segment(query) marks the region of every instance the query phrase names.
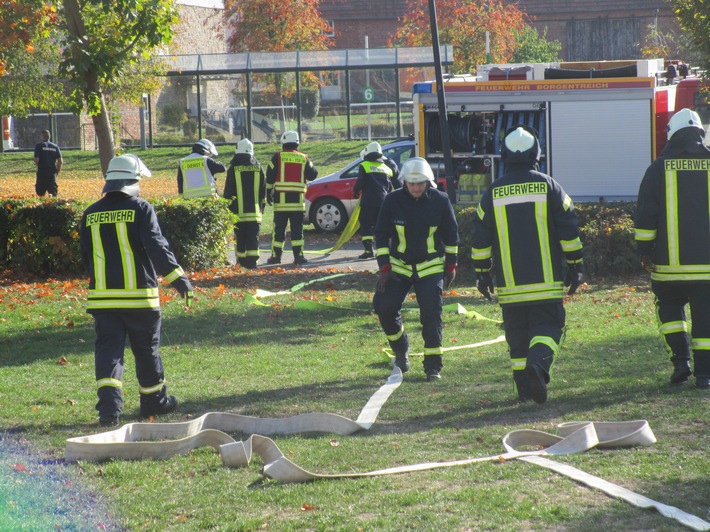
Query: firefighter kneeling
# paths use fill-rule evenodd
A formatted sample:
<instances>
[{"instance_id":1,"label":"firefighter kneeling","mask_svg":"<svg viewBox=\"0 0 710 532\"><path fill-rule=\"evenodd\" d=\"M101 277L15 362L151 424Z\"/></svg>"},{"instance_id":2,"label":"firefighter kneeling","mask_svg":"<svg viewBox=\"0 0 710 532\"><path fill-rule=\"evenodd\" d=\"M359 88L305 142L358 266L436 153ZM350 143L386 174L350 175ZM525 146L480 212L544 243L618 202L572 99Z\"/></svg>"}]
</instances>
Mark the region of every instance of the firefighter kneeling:
<instances>
[{"instance_id":1,"label":"firefighter kneeling","mask_svg":"<svg viewBox=\"0 0 710 532\"><path fill-rule=\"evenodd\" d=\"M439 379L443 364L442 349L442 323L443 289L451 284L455 276L458 248L458 227L452 206L446 194L437 190L432 170L427 161L421 158L411 158L404 163L401 170L404 186L385 196L375 228L376 255L380 274L372 304L395 356L394 364L405 373L409 368L409 341L402 322L401 307L412 286L419 304L424 344L424 370L428 381Z\"/></svg>"}]
</instances>

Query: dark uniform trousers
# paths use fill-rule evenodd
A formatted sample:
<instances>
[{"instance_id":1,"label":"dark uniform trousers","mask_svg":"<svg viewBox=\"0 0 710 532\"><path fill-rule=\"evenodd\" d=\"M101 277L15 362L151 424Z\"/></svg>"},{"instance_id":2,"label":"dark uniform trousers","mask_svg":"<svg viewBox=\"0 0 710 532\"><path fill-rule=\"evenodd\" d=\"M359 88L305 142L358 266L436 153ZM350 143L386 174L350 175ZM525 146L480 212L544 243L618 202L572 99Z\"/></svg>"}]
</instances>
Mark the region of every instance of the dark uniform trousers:
<instances>
[{"instance_id":1,"label":"dark uniform trousers","mask_svg":"<svg viewBox=\"0 0 710 532\"><path fill-rule=\"evenodd\" d=\"M710 283L676 282L664 282L652 281L652 289L655 295L655 304L660 333L671 353L671 362L677 362L690 359L691 348L694 356L694 375L704 377L710 377ZM685 308L689 303L692 319L692 329L689 336L688 331Z\"/></svg>"},{"instance_id":2,"label":"dark uniform trousers","mask_svg":"<svg viewBox=\"0 0 710 532\"><path fill-rule=\"evenodd\" d=\"M97 409L101 418L113 416L122 411L123 401L121 388L110 384L102 385L102 379L113 379L119 384L122 380L124 369L124 354L127 336L135 359L137 380L141 389L140 403L143 410L151 411L159 407L166 395L166 387L161 385L164 381L164 368L158 351L161 329L161 312L152 310L138 311L119 311L113 310L109 313L93 313L96 337L95 344L95 370L96 378L99 383Z\"/></svg>"},{"instance_id":3,"label":"dark uniform trousers","mask_svg":"<svg viewBox=\"0 0 710 532\"><path fill-rule=\"evenodd\" d=\"M441 350L443 322L442 318L443 296L443 274L432 274L419 279L415 274L411 279L394 273L392 279L386 284L384 292L376 292L373 299L373 307L379 318L381 326L388 338L391 347L396 355L408 353L409 343L407 335L403 328L401 309L407 295L413 286L420 310L420 320L425 349ZM425 354L423 362L424 370L433 369L440 370L443 366L443 358L441 354L435 355L429 355ZM396 337L401 334L396 340L390 339Z\"/></svg>"},{"instance_id":4,"label":"dark uniform trousers","mask_svg":"<svg viewBox=\"0 0 710 532\"><path fill-rule=\"evenodd\" d=\"M549 303L517 306L513 305L502 305L505 336L510 349L511 364L513 369L513 377L519 398L526 398L528 394L527 381L524 371L527 365L535 365L543 369L545 374L545 379L549 384L551 367L562 340L565 321L565 310L561 300Z\"/></svg>"},{"instance_id":5,"label":"dark uniform trousers","mask_svg":"<svg viewBox=\"0 0 710 532\"><path fill-rule=\"evenodd\" d=\"M42 196L46 193L56 197L58 193L57 174L54 172L38 171L36 174L36 178L35 191L38 196Z\"/></svg>"},{"instance_id":6,"label":"dark uniform trousers","mask_svg":"<svg viewBox=\"0 0 710 532\"><path fill-rule=\"evenodd\" d=\"M290 238L294 258L298 257L303 255L303 224L304 212L300 211L274 211L274 225L272 241L272 251L276 257L281 258L286 237L286 228L289 223L291 232Z\"/></svg>"},{"instance_id":7,"label":"dark uniform trousers","mask_svg":"<svg viewBox=\"0 0 710 532\"><path fill-rule=\"evenodd\" d=\"M361 239L367 250L372 251L374 239L374 229L381 206L381 202L374 205L370 203L363 204L361 200L359 219Z\"/></svg>"},{"instance_id":8,"label":"dark uniform trousers","mask_svg":"<svg viewBox=\"0 0 710 532\"><path fill-rule=\"evenodd\" d=\"M249 268L255 267L259 258L259 238L260 223L255 221L237 222L234 230L236 243L236 255L238 263L243 266Z\"/></svg>"}]
</instances>

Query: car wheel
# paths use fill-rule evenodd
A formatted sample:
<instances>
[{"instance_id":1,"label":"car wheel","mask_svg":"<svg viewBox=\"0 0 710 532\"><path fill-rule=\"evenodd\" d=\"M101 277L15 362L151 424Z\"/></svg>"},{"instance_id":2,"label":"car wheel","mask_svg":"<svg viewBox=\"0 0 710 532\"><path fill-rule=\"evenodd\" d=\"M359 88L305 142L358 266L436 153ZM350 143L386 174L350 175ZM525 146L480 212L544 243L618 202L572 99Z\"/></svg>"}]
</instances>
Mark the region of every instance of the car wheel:
<instances>
[{"instance_id":1,"label":"car wheel","mask_svg":"<svg viewBox=\"0 0 710 532\"><path fill-rule=\"evenodd\" d=\"M348 216L342 203L336 199L330 198L322 198L314 203L311 209L309 217L313 224L316 231L323 233L333 233L341 231L348 222Z\"/></svg>"}]
</instances>

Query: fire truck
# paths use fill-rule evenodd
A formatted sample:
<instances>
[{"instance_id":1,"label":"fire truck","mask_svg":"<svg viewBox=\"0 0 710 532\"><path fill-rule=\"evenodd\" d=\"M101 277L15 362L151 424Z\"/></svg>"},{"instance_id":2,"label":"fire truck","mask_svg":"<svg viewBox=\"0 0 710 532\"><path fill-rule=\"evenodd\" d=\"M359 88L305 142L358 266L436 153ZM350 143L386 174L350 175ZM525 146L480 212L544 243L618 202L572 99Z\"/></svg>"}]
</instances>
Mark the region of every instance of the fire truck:
<instances>
[{"instance_id":1,"label":"fire truck","mask_svg":"<svg viewBox=\"0 0 710 532\"><path fill-rule=\"evenodd\" d=\"M671 115L692 97L697 87L697 79L669 80L663 59L630 61L480 65L476 75L451 76L443 80L458 200L477 202L487 186L504 171L500 158L502 137L508 128L522 123L538 131L541 148L540 170L551 175L575 201L627 201L636 199L639 185L647 167L660 152L666 141L666 125ZM445 171L441 142L441 130L436 82L418 82L413 86L415 153L429 160L439 178Z\"/></svg>"}]
</instances>

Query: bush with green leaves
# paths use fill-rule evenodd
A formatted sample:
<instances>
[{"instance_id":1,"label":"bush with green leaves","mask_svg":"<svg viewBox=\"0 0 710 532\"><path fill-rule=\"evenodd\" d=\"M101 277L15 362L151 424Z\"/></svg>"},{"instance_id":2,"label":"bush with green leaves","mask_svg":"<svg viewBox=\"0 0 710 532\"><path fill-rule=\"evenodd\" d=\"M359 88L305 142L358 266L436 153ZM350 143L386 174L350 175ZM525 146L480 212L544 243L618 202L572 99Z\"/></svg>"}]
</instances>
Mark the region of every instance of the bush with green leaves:
<instances>
[{"instance_id":1,"label":"bush with green leaves","mask_svg":"<svg viewBox=\"0 0 710 532\"><path fill-rule=\"evenodd\" d=\"M155 200L153 203L163 232L182 267L191 270L201 270L228 265L229 241L237 218L229 210L229 201L221 198L198 198L188 200L180 199Z\"/></svg>"}]
</instances>

